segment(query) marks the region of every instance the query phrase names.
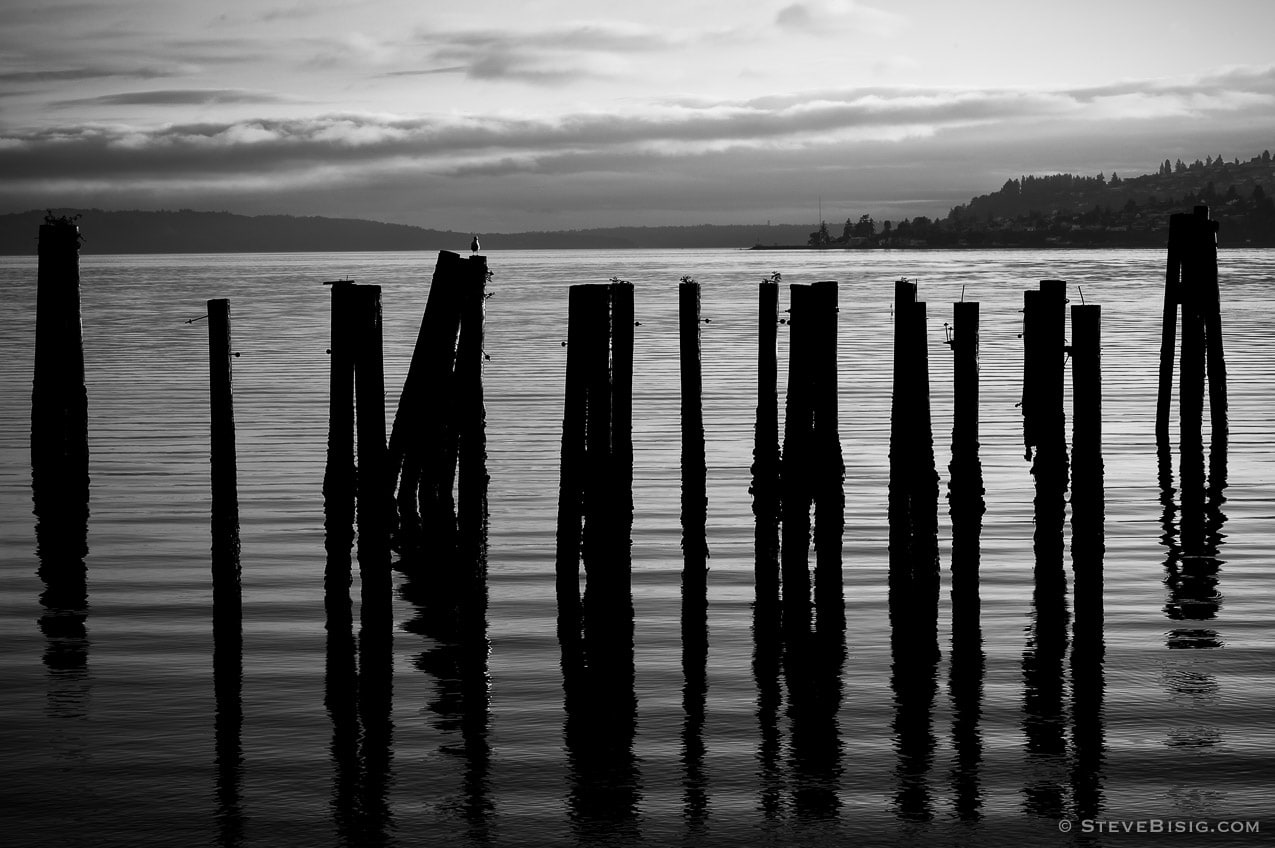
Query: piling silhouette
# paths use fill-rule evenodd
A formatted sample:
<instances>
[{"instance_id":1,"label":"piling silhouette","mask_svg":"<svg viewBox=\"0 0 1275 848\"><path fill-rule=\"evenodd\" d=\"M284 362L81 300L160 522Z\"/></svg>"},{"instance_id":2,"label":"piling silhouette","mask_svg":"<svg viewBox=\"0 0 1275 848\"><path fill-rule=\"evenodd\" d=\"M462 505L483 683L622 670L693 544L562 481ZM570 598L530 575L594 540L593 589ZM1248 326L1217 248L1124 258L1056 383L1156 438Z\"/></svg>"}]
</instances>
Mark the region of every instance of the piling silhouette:
<instances>
[{"instance_id":1,"label":"piling silhouette","mask_svg":"<svg viewBox=\"0 0 1275 848\"><path fill-rule=\"evenodd\" d=\"M831 281L790 286L790 349L782 459L780 468L782 612L786 639L799 643L813 623L822 639L842 640L844 621L841 568L844 521L844 465L838 431L837 402L837 284ZM809 558L812 535L816 553L813 607Z\"/></svg>"},{"instance_id":2,"label":"piling silhouette","mask_svg":"<svg viewBox=\"0 0 1275 848\"><path fill-rule=\"evenodd\" d=\"M223 845L240 845L244 836L244 817L241 801L244 760L242 746L243 707L242 702L243 660L241 574L235 430L232 370L233 350L230 305L226 298L207 301L209 331L211 510L212 539L211 566L213 589L213 672L216 707L214 724L219 828Z\"/></svg>"},{"instance_id":3,"label":"piling silhouette","mask_svg":"<svg viewBox=\"0 0 1275 848\"><path fill-rule=\"evenodd\" d=\"M759 283L757 401L751 486L752 506L755 522L755 602L765 612L773 608L777 613L780 595L780 474L781 462L778 423L777 352L779 274Z\"/></svg>"},{"instance_id":4,"label":"piling silhouette","mask_svg":"<svg viewBox=\"0 0 1275 848\"><path fill-rule=\"evenodd\" d=\"M955 304L950 344L953 354L953 428L948 493L951 522L951 572L952 626L948 685L952 714L951 734L954 756L950 779L957 817L964 822L977 822L982 818L983 798L981 768L984 747L981 729L986 662L980 619L979 577L982 521L986 510L979 437L979 303L962 301Z\"/></svg>"},{"instance_id":5,"label":"piling silhouette","mask_svg":"<svg viewBox=\"0 0 1275 848\"><path fill-rule=\"evenodd\" d=\"M937 620L940 583L937 530L938 476L935 467L930 402L925 303L916 301L916 284L903 279L895 283L894 324L895 329L887 515L889 527L889 582L891 621L907 621L912 643L906 650L920 662L928 663L930 652L937 658Z\"/></svg>"}]
</instances>

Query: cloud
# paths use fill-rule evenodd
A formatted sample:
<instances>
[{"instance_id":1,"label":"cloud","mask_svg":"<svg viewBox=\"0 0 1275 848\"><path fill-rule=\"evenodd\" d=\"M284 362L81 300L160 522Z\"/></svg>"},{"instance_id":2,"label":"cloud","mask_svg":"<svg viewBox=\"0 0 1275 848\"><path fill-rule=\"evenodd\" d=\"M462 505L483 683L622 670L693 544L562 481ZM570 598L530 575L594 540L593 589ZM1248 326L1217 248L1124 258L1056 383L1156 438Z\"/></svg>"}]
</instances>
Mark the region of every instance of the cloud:
<instances>
[{"instance_id":1,"label":"cloud","mask_svg":"<svg viewBox=\"0 0 1275 848\"><path fill-rule=\"evenodd\" d=\"M907 19L898 13L887 11L848 0L802 0L783 7L775 16L775 25L786 31L822 35L844 35L848 33L860 33L882 37L894 35L907 26Z\"/></svg>"},{"instance_id":2,"label":"cloud","mask_svg":"<svg viewBox=\"0 0 1275 848\"><path fill-rule=\"evenodd\" d=\"M288 103L288 99L267 93L233 89L169 89L119 93L92 97L56 101L53 105L60 108L91 106L157 106L198 106L240 104Z\"/></svg>"},{"instance_id":3,"label":"cloud","mask_svg":"<svg viewBox=\"0 0 1275 848\"><path fill-rule=\"evenodd\" d=\"M405 48L421 54L425 68L396 71L396 75L460 72L472 79L517 81L537 85L558 85L582 78L617 76L627 66L623 57L670 50L685 46L694 38L688 33L619 22L579 22L538 29L518 29L418 30Z\"/></svg>"},{"instance_id":4,"label":"cloud","mask_svg":"<svg viewBox=\"0 0 1275 848\"><path fill-rule=\"evenodd\" d=\"M11 83L24 84L50 82L73 82L114 78L132 78L151 79L172 76L173 72L148 67L142 68L121 69L101 67L76 67L72 68L53 68L49 69L0 72L0 83Z\"/></svg>"},{"instance_id":5,"label":"cloud","mask_svg":"<svg viewBox=\"0 0 1275 848\"><path fill-rule=\"evenodd\" d=\"M663 206L732 197L723 208L736 208L738 192L755 194L754 205L765 204L765 192L819 192L838 182L862 187L876 198L910 187L900 200L930 198L960 181L966 198L1010 176L1055 168L1092 173L1146 157L1148 170L1164 157L1168 145L1209 138L1207 152L1249 156L1249 139L1268 138L1275 125L1275 69L1231 69L1196 80L1130 81L1099 87L1051 90L894 87L831 89L741 100L676 100L631 107L622 112L578 112L551 117L511 115L408 116L338 113L318 116L177 124L150 129L105 124L0 132L0 192L12 203L39 196L76 206L85 194L153 192L157 197L216 196L247 204L254 195L297 199L334 191L388 197L395 187L405 196L455 197L457 203L478 203L483 196L501 208L537 203L623 191L656 204L659 191L670 193ZM177 90L112 95L116 103L202 103L221 98L268 103L270 97L246 90ZM1244 147L1218 143L1218 138L1244 139Z\"/></svg>"}]
</instances>

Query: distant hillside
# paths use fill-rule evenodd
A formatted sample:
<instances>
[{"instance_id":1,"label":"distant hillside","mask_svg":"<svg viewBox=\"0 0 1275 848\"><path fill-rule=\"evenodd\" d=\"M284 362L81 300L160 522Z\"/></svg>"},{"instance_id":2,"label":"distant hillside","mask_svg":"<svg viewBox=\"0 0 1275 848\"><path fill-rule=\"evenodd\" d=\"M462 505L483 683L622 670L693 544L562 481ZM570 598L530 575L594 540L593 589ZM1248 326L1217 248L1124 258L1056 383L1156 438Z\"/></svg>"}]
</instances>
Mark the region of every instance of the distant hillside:
<instances>
[{"instance_id":1,"label":"distant hillside","mask_svg":"<svg viewBox=\"0 0 1275 848\"><path fill-rule=\"evenodd\" d=\"M1268 150L1246 162L1209 157L1191 163L1163 161L1155 173L1123 178L1116 174L1027 176L1007 180L1001 189L952 208L944 219L916 218L876 223L869 215L847 220L839 236L825 222L803 242L810 248L1091 247L1162 247L1166 242L1170 216L1203 204L1219 226L1219 247L1275 247L1275 201L1267 191L1275 192L1275 162Z\"/></svg>"},{"instance_id":2,"label":"distant hillside","mask_svg":"<svg viewBox=\"0 0 1275 848\"><path fill-rule=\"evenodd\" d=\"M578 230L479 234L484 251L548 249L721 248L796 246L811 248L897 248L1106 246L1110 247L1163 246L1170 214L1206 204L1220 225L1219 246L1275 246L1275 164L1268 150L1246 162L1209 157L1191 163L1163 161L1155 173L1135 176L1059 174L1008 179L999 190L976 197L933 220L925 216L877 223L867 214L846 221L840 232L823 221L813 233L808 225L715 225L599 228ZM467 250L472 234L353 219L275 215L247 216L224 212L55 209L55 215L79 215L84 254ZM0 255L32 255L46 209L0 215Z\"/></svg>"},{"instance_id":3,"label":"distant hillside","mask_svg":"<svg viewBox=\"0 0 1275 848\"><path fill-rule=\"evenodd\" d=\"M281 216L245 216L226 212L172 211L106 211L94 209L54 209L56 215L80 216L78 223L84 236L82 254L356 251L467 250L472 234L353 219ZM760 242L768 244L804 242L809 226L797 225L703 225L682 227L622 227L582 230L479 235L485 250L538 249L597 249L750 247ZM33 211L0 215L0 255L34 255L39 228L47 211Z\"/></svg>"},{"instance_id":4,"label":"distant hillside","mask_svg":"<svg viewBox=\"0 0 1275 848\"><path fill-rule=\"evenodd\" d=\"M78 223L84 236L82 254L262 252L454 250L466 249L472 235L361 220L273 215L251 217L224 212L174 211L119 211L54 209L55 215L80 215ZM0 215L0 254L34 254L39 226L46 214L44 210Z\"/></svg>"}]
</instances>

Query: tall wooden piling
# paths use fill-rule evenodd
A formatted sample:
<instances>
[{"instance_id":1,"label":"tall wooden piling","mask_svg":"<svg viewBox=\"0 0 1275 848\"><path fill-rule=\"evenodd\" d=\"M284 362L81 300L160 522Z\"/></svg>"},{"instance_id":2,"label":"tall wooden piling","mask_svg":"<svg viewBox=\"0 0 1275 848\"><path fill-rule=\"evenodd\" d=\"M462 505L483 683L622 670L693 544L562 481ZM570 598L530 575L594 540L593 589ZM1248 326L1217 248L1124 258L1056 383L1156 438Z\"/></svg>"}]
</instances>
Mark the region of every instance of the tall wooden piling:
<instances>
[{"instance_id":1,"label":"tall wooden piling","mask_svg":"<svg viewBox=\"0 0 1275 848\"><path fill-rule=\"evenodd\" d=\"M611 456L612 392L609 353L610 323L609 286L591 285L586 288L586 316L583 339L585 354L583 362L586 386L586 425L585 429L586 461L584 468L584 525L582 533L582 551L586 581L586 618L604 608L616 597L621 576L617 574L611 557L610 532L614 519L614 505L611 474Z\"/></svg>"},{"instance_id":2,"label":"tall wooden piling","mask_svg":"<svg viewBox=\"0 0 1275 848\"><path fill-rule=\"evenodd\" d=\"M790 637L810 623L810 580L808 563L811 525L810 510L813 499L812 475L814 454L813 445L812 371L814 354L810 329L814 321L812 291L809 286L793 285L790 289L790 344L781 475L781 567L784 628Z\"/></svg>"},{"instance_id":3,"label":"tall wooden piling","mask_svg":"<svg viewBox=\"0 0 1275 848\"><path fill-rule=\"evenodd\" d=\"M487 516L486 421L483 387L485 289L487 274L486 258L481 255L468 258L459 312L460 318L455 367L458 456L457 465L457 521L459 536L466 553L465 567L481 567L486 563L469 561L480 554L481 541Z\"/></svg>"},{"instance_id":4,"label":"tall wooden piling","mask_svg":"<svg viewBox=\"0 0 1275 848\"><path fill-rule=\"evenodd\" d=\"M938 474L935 467L929 385L926 303L917 301L915 285L903 279L896 283L894 388L892 401L888 516L889 524L890 610L895 628L906 627L913 633L908 641L917 661L930 662L938 660L937 621L940 584L937 531Z\"/></svg>"},{"instance_id":5,"label":"tall wooden piling","mask_svg":"<svg viewBox=\"0 0 1275 848\"><path fill-rule=\"evenodd\" d=\"M1063 530L1065 515L1065 496L1068 480L1068 466L1063 399L1065 358L1067 351L1065 336L1066 310L1065 281L1042 280L1037 291L1026 291L1024 297L1024 385L1023 394L1024 438L1035 481L1035 539L1037 588L1050 597L1059 592L1065 578L1062 571Z\"/></svg>"},{"instance_id":6,"label":"tall wooden piling","mask_svg":"<svg viewBox=\"0 0 1275 848\"><path fill-rule=\"evenodd\" d=\"M1203 418L1203 382L1207 370L1211 430L1215 441L1225 442L1228 429L1226 371L1223 349L1218 281L1217 248L1218 222L1211 220L1208 206L1196 206L1192 212L1171 215L1167 256L1165 304L1163 323L1156 430L1158 443L1167 444L1175 352L1174 347L1179 303L1181 307L1182 339L1181 366L1190 370L1190 374L1179 374L1182 434L1193 441Z\"/></svg>"},{"instance_id":7,"label":"tall wooden piling","mask_svg":"<svg viewBox=\"0 0 1275 848\"><path fill-rule=\"evenodd\" d=\"M842 548L844 529L844 464L839 434L838 395L838 284L834 281L820 281L811 285L812 386L811 397L813 459L814 543L816 554L814 589L817 630L838 640L844 628L842 568Z\"/></svg>"},{"instance_id":8,"label":"tall wooden piling","mask_svg":"<svg viewBox=\"0 0 1275 848\"><path fill-rule=\"evenodd\" d=\"M954 303L953 333L950 342L953 353L953 411L952 458L949 468L949 496L952 521L952 563L953 639L958 642L964 634L977 632L979 619L979 540L982 516L985 510L983 478L979 453L979 305L976 301Z\"/></svg>"},{"instance_id":9,"label":"tall wooden piling","mask_svg":"<svg viewBox=\"0 0 1275 848\"><path fill-rule=\"evenodd\" d=\"M1157 401L1156 432L1158 442L1167 445L1177 331L1178 311L1182 293L1181 259L1183 235L1189 222L1182 214L1174 214L1170 216L1162 321L1162 330Z\"/></svg>"},{"instance_id":10,"label":"tall wooden piling","mask_svg":"<svg viewBox=\"0 0 1275 848\"><path fill-rule=\"evenodd\" d=\"M630 542L632 499L631 394L632 390L632 290L625 285L588 285L572 286L569 294L568 346L556 560L560 638L577 638L581 621L586 635L598 634L598 641L631 641ZM583 602L579 596L581 559L584 565L585 589ZM618 389L613 380L612 361L620 382ZM624 326L611 331L614 322L622 322ZM613 320L613 298L618 302Z\"/></svg>"},{"instance_id":11,"label":"tall wooden piling","mask_svg":"<svg viewBox=\"0 0 1275 848\"><path fill-rule=\"evenodd\" d=\"M972 457L976 459L979 446L979 302L959 302L953 304L954 315L951 345L954 357L953 435L952 439L954 460L959 457L964 460Z\"/></svg>"},{"instance_id":12,"label":"tall wooden piling","mask_svg":"<svg viewBox=\"0 0 1275 848\"><path fill-rule=\"evenodd\" d=\"M811 623L811 582L809 556L812 533L811 508L814 507L813 538L816 551L814 600L816 633L838 640L844 628L841 577L842 536L844 527L843 463L838 430L837 397L837 282L823 281L809 285L790 286L790 346L783 448L780 473L782 614L785 632L790 648L806 635Z\"/></svg>"},{"instance_id":13,"label":"tall wooden piling","mask_svg":"<svg viewBox=\"0 0 1275 848\"><path fill-rule=\"evenodd\" d=\"M779 283L773 279L759 283L757 403L752 473L753 510L756 524L755 539L755 589L758 602L762 604L776 604L779 596L779 488L780 456L778 434L777 347Z\"/></svg>"},{"instance_id":14,"label":"tall wooden piling","mask_svg":"<svg viewBox=\"0 0 1275 848\"><path fill-rule=\"evenodd\" d=\"M452 494L456 479L460 417L469 407L459 399L460 386L457 375L462 303L485 287L485 257L474 257L464 261L454 252L439 251L419 332L389 440L387 473L391 481L397 480L398 545L412 560L420 551L423 531L430 537L431 547L449 549L457 525ZM481 307L475 317L481 334ZM481 338L475 354L481 356ZM480 277L472 272L479 268Z\"/></svg>"},{"instance_id":15,"label":"tall wooden piling","mask_svg":"<svg viewBox=\"0 0 1275 848\"><path fill-rule=\"evenodd\" d=\"M1088 620L1101 619L1102 559L1104 545L1104 522L1105 504L1102 444L1101 333L1101 306L1091 304L1071 306L1072 334L1073 429L1071 468L1072 542L1075 602L1078 627L1082 618Z\"/></svg>"},{"instance_id":16,"label":"tall wooden piling","mask_svg":"<svg viewBox=\"0 0 1275 848\"><path fill-rule=\"evenodd\" d=\"M327 457L323 487L325 515L326 544L330 554L348 551L352 544L356 501L354 432L355 428L354 383L355 362L354 299L353 283L345 281L332 282L331 335L329 351L330 378L329 397L329 423ZM329 556L329 562L342 562L342 556ZM349 583L348 562L346 558L345 582Z\"/></svg>"},{"instance_id":17,"label":"tall wooden piling","mask_svg":"<svg viewBox=\"0 0 1275 848\"><path fill-rule=\"evenodd\" d=\"M31 422L32 479L35 508L51 544L58 538L75 538L74 528L87 521L89 481L88 421L80 304L78 250L80 239L79 229L70 219L50 217L39 227L36 332ZM64 523L70 532L63 534L56 529Z\"/></svg>"},{"instance_id":18,"label":"tall wooden piling","mask_svg":"<svg viewBox=\"0 0 1275 848\"><path fill-rule=\"evenodd\" d=\"M578 631L581 609L579 574L582 530L584 480L587 464L586 437L587 428L588 390L585 370L588 353L585 341L586 337L588 290L583 286L572 286L569 290L567 352L565 375L565 393L556 540L556 588L560 621L574 623L574 629ZM573 632L569 624L566 631Z\"/></svg>"},{"instance_id":19,"label":"tall wooden piling","mask_svg":"<svg viewBox=\"0 0 1275 848\"><path fill-rule=\"evenodd\" d=\"M387 473L387 457L381 290L379 286L359 285L353 287L354 295L352 305L355 315L354 346L355 393L357 408L357 520L359 532L359 558L366 588L369 569L375 570L379 578L382 571L388 589L389 531L392 505L391 482Z\"/></svg>"},{"instance_id":20,"label":"tall wooden piling","mask_svg":"<svg viewBox=\"0 0 1275 848\"><path fill-rule=\"evenodd\" d=\"M681 412L682 513L683 535L682 543L685 565L683 584L698 586L704 582L708 552L705 535L707 501L706 494L706 462L702 399L702 382L700 337L701 315L700 285L693 281L683 281L679 286L679 316Z\"/></svg>"},{"instance_id":21,"label":"tall wooden piling","mask_svg":"<svg viewBox=\"0 0 1275 848\"><path fill-rule=\"evenodd\" d=\"M208 300L211 428L210 444L213 534L214 546L225 543L237 544L238 511L237 492L237 471L231 361L233 357L229 300L224 299Z\"/></svg>"},{"instance_id":22,"label":"tall wooden piling","mask_svg":"<svg viewBox=\"0 0 1275 848\"><path fill-rule=\"evenodd\" d=\"M910 580L911 535L911 507L909 467L910 447L908 443L909 426L912 420L911 387L914 380L913 351L910 322L916 295L916 285L905 279L896 280L893 308L894 328L891 421L889 457L888 522L892 586L896 578Z\"/></svg>"},{"instance_id":23,"label":"tall wooden piling","mask_svg":"<svg viewBox=\"0 0 1275 848\"><path fill-rule=\"evenodd\" d=\"M612 440L613 476L617 499L617 523L613 538L621 558L630 556L633 503L632 485L633 477L633 448L632 425L633 399L633 364L636 321L633 284L626 281L614 281L610 285L611 319L612 400Z\"/></svg>"}]
</instances>

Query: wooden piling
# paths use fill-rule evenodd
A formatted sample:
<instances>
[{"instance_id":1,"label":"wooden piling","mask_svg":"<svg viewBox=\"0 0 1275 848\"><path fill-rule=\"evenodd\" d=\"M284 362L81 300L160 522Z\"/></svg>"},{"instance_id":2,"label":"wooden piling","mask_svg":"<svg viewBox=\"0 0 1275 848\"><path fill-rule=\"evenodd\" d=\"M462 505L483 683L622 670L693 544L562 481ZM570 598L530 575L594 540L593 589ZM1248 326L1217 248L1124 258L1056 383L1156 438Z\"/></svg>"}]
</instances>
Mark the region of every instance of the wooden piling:
<instances>
[{"instance_id":1,"label":"wooden piling","mask_svg":"<svg viewBox=\"0 0 1275 848\"><path fill-rule=\"evenodd\" d=\"M844 529L844 464L839 434L838 395L838 284L834 281L820 281L811 285L811 332L812 376L811 397L813 461L812 471L814 514L813 538L816 554L814 589L817 630L837 639L844 629L842 566L842 548Z\"/></svg>"},{"instance_id":2,"label":"wooden piling","mask_svg":"<svg viewBox=\"0 0 1275 848\"><path fill-rule=\"evenodd\" d=\"M952 522L952 550L951 559L954 644L979 631L979 540L982 516L985 512L984 489L979 451L979 304L975 302L954 303L953 333L950 342L953 353L953 411L952 458L949 468L949 497Z\"/></svg>"},{"instance_id":3,"label":"wooden piling","mask_svg":"<svg viewBox=\"0 0 1275 848\"><path fill-rule=\"evenodd\" d=\"M1206 362L1205 339L1205 323L1198 275L1200 259L1196 252L1197 223L1192 221L1188 231L1190 235L1183 248L1182 326L1180 352L1179 384L1180 446L1183 453L1202 452L1202 431Z\"/></svg>"},{"instance_id":4,"label":"wooden piling","mask_svg":"<svg viewBox=\"0 0 1275 848\"><path fill-rule=\"evenodd\" d=\"M89 483L87 393L85 385L78 261L79 229L67 218L48 218L39 229L37 282L36 334L31 414L31 448L33 493L36 512L51 539L63 535L55 530L64 523L72 530L87 520Z\"/></svg>"},{"instance_id":5,"label":"wooden piling","mask_svg":"<svg viewBox=\"0 0 1275 848\"><path fill-rule=\"evenodd\" d=\"M1182 292L1182 243L1185 232L1190 223L1189 217L1180 213L1170 215L1165 282L1157 403L1156 430L1157 441L1167 445L1168 437L1179 306Z\"/></svg>"},{"instance_id":6,"label":"wooden piling","mask_svg":"<svg viewBox=\"0 0 1275 848\"><path fill-rule=\"evenodd\" d=\"M894 336L890 445L889 450L889 481L887 515L888 520L891 584L898 580L908 584L911 574L911 547L912 531L909 462L911 448L908 437L913 411L911 402L914 377L914 347L910 342L912 335L912 318L916 292L916 285L905 279L896 280L893 310Z\"/></svg>"},{"instance_id":7,"label":"wooden piling","mask_svg":"<svg viewBox=\"0 0 1275 848\"><path fill-rule=\"evenodd\" d=\"M388 448L388 476L398 482L398 545L408 554L416 553L422 530L427 530L432 544L448 548L455 525L452 495L456 472L458 428L456 413L463 407L458 400L456 373L462 303L466 287L483 287L486 279L469 284L470 263L450 251L439 252L417 341L396 414ZM445 410L442 414L429 414L427 410Z\"/></svg>"},{"instance_id":8,"label":"wooden piling","mask_svg":"<svg viewBox=\"0 0 1275 848\"><path fill-rule=\"evenodd\" d=\"M809 286L791 285L790 290L790 325L795 329L790 335L790 345L781 476L781 561L783 617L785 631L790 638L810 624L810 579L808 561L811 529L810 510L813 498L812 474L813 440L813 418L811 376L814 355L810 330L813 322L812 291Z\"/></svg>"},{"instance_id":9,"label":"wooden piling","mask_svg":"<svg viewBox=\"0 0 1275 848\"><path fill-rule=\"evenodd\" d=\"M758 373L757 404L752 472L753 510L756 524L755 539L755 589L758 603L775 604L779 596L779 485L780 457L778 433L777 353L778 307L779 284L776 280L760 282L758 292Z\"/></svg>"},{"instance_id":10,"label":"wooden piling","mask_svg":"<svg viewBox=\"0 0 1275 848\"><path fill-rule=\"evenodd\" d=\"M592 615L597 620L619 593L621 584L627 581L627 575L618 574L611 556L611 529L614 524L614 496L611 477L611 449L612 393L609 354L610 326L610 291L607 285L585 286L584 328L581 341L585 352L583 361L586 389L585 461L583 480L584 525L582 533L582 553L586 578L586 618Z\"/></svg>"},{"instance_id":11,"label":"wooden piling","mask_svg":"<svg viewBox=\"0 0 1275 848\"><path fill-rule=\"evenodd\" d=\"M679 335L681 410L682 516L683 534L682 543L685 567L683 574L684 585L688 583L700 584L704 580L708 553L705 534L707 500L706 495L706 465L702 399L702 378L700 341L700 285L692 280L679 283Z\"/></svg>"},{"instance_id":12,"label":"wooden piling","mask_svg":"<svg viewBox=\"0 0 1275 848\"><path fill-rule=\"evenodd\" d=\"M215 546L224 542L230 542L233 527L233 541L237 542L238 513L237 490L237 472L231 360L233 356L229 300L225 299L208 300L211 431L210 443L213 533Z\"/></svg>"},{"instance_id":13,"label":"wooden piling","mask_svg":"<svg viewBox=\"0 0 1275 848\"><path fill-rule=\"evenodd\" d=\"M1196 206L1193 212L1195 227L1193 237L1194 257L1189 267L1195 278L1192 282L1198 288L1197 303L1201 313L1205 329L1205 341L1211 429L1214 442L1227 440L1228 428L1227 380L1222 335L1217 254L1218 222L1209 219L1209 206Z\"/></svg>"},{"instance_id":14,"label":"wooden piling","mask_svg":"<svg viewBox=\"0 0 1275 848\"><path fill-rule=\"evenodd\" d=\"M473 255L466 262L459 312L460 320L455 365L457 437L458 441L457 482L457 527L465 556L461 563L468 569L483 569L486 563L474 560L481 556L482 537L487 515L487 489L485 411L482 376L484 356L484 310L487 272L486 257Z\"/></svg>"},{"instance_id":15,"label":"wooden piling","mask_svg":"<svg viewBox=\"0 0 1275 848\"><path fill-rule=\"evenodd\" d=\"M565 375L565 393L556 540L556 589L560 621L564 622L560 635L565 638L579 629L581 609L579 577L582 529L584 480L587 460L586 441L588 398L588 388L585 370L587 362L586 335L588 292L585 286L577 285L569 288L567 352Z\"/></svg>"},{"instance_id":16,"label":"wooden piling","mask_svg":"<svg viewBox=\"0 0 1275 848\"><path fill-rule=\"evenodd\" d=\"M1034 514L1035 522L1034 540L1037 589L1050 598L1062 591L1065 580L1062 568L1063 544L1068 466L1063 399L1065 355L1066 282L1057 280L1042 280L1038 291L1025 292L1024 341L1024 398L1025 440L1035 482Z\"/></svg>"},{"instance_id":17,"label":"wooden piling","mask_svg":"<svg viewBox=\"0 0 1275 848\"><path fill-rule=\"evenodd\" d=\"M1102 446L1101 331L1101 306L1091 304L1071 306L1072 334L1073 430L1071 465L1072 543L1075 606L1078 629L1083 618L1085 622L1101 621L1101 604L1105 501Z\"/></svg>"},{"instance_id":18,"label":"wooden piling","mask_svg":"<svg viewBox=\"0 0 1275 848\"><path fill-rule=\"evenodd\" d=\"M330 554L329 562L340 562L339 550L348 551L353 541L356 499L354 433L355 425L354 380L355 343L353 306L354 300L353 284L345 280L332 283L331 339L329 348L330 382L329 394L330 400L327 457L323 487L325 510L326 545ZM345 576L347 585L349 576L347 571Z\"/></svg>"},{"instance_id":19,"label":"wooden piling","mask_svg":"<svg viewBox=\"0 0 1275 848\"><path fill-rule=\"evenodd\" d=\"M937 531L938 476L935 464L929 386L926 303L915 300L916 286L905 280L896 282L894 383L891 418L890 471L888 514L889 526L890 608L895 627L907 626L915 632L911 641L921 662L938 660L937 627L938 599L940 585Z\"/></svg>"},{"instance_id":20,"label":"wooden piling","mask_svg":"<svg viewBox=\"0 0 1275 848\"><path fill-rule=\"evenodd\" d=\"M369 569L375 571L379 579L382 573L388 589L389 555L389 524L393 504L390 479L387 474L387 457L381 290L379 286L358 285L353 287L354 295L352 305L355 316L354 361L357 414L357 516L361 572L364 576L365 600Z\"/></svg>"},{"instance_id":21,"label":"wooden piling","mask_svg":"<svg viewBox=\"0 0 1275 848\"><path fill-rule=\"evenodd\" d=\"M618 562L629 563L631 559L631 534L633 518L633 447L632 426L633 404L633 369L635 330L634 284L626 281L617 281L610 284L612 385L612 474L615 503L615 525L612 532L612 540ZM620 567L625 575L624 593L628 592L627 576L631 568L627 565Z\"/></svg>"},{"instance_id":22,"label":"wooden piling","mask_svg":"<svg viewBox=\"0 0 1275 848\"><path fill-rule=\"evenodd\" d=\"M958 456L963 460L977 457L979 441L979 305L976 301L953 303L954 317L951 344L954 356L953 435L952 440L954 462Z\"/></svg>"},{"instance_id":23,"label":"wooden piling","mask_svg":"<svg viewBox=\"0 0 1275 848\"><path fill-rule=\"evenodd\" d=\"M914 373L910 450L910 514L912 526L912 559L913 581L926 621L937 627L937 609L940 586L940 569L938 551L938 517L939 481L935 463L929 383L926 303L918 301L913 305L912 334Z\"/></svg>"}]
</instances>

